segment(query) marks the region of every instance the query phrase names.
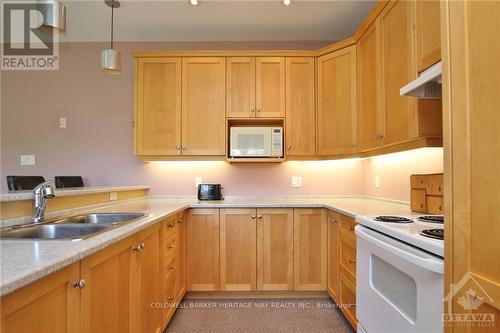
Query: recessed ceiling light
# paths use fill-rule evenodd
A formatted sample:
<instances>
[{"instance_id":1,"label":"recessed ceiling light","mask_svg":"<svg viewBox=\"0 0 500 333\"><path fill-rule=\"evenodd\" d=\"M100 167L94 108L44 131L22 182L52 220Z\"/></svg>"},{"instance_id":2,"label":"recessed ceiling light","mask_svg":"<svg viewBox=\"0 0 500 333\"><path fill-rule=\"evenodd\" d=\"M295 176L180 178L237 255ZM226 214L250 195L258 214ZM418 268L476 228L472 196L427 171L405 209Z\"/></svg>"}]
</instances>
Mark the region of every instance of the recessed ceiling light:
<instances>
[{"instance_id":1,"label":"recessed ceiling light","mask_svg":"<svg viewBox=\"0 0 500 333\"><path fill-rule=\"evenodd\" d=\"M290 6L292 2L292 0L283 0L283 4L286 6Z\"/></svg>"},{"instance_id":2,"label":"recessed ceiling light","mask_svg":"<svg viewBox=\"0 0 500 333\"><path fill-rule=\"evenodd\" d=\"M189 0L189 3L194 6L196 6L200 4L200 1L198 0Z\"/></svg>"}]
</instances>

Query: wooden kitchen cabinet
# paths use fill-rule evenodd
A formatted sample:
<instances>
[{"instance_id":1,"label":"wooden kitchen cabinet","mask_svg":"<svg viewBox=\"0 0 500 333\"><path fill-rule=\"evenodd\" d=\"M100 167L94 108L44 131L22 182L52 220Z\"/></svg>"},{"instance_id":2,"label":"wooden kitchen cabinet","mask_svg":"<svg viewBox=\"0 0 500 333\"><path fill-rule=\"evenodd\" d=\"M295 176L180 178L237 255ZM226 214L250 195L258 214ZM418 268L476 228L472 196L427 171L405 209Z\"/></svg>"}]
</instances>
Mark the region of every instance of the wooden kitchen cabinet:
<instances>
[{"instance_id":1,"label":"wooden kitchen cabinet","mask_svg":"<svg viewBox=\"0 0 500 333\"><path fill-rule=\"evenodd\" d=\"M257 290L293 290L294 271L293 270L293 258L294 254L293 247L293 209L265 208L260 208L256 210L257 218Z\"/></svg>"},{"instance_id":2,"label":"wooden kitchen cabinet","mask_svg":"<svg viewBox=\"0 0 500 333\"><path fill-rule=\"evenodd\" d=\"M255 57L233 57L226 60L227 64L226 71L226 116L229 118L246 118L255 117L256 111L255 103L256 79L256 72Z\"/></svg>"},{"instance_id":3,"label":"wooden kitchen cabinet","mask_svg":"<svg viewBox=\"0 0 500 333\"><path fill-rule=\"evenodd\" d=\"M327 216L327 231L328 237L327 244L328 248L327 259L328 260L327 267L327 290L329 294L335 302L340 303L340 298L339 291L340 293L339 260L340 247L339 236L340 218L338 213L332 211L328 211Z\"/></svg>"},{"instance_id":4,"label":"wooden kitchen cabinet","mask_svg":"<svg viewBox=\"0 0 500 333\"><path fill-rule=\"evenodd\" d=\"M81 291L81 298L82 332L86 333L101 332L132 332L132 321L136 319L135 314L131 312L132 280L132 262L137 254L132 248L138 244L136 237L131 236L96 253L83 259L81 263L81 276L87 285Z\"/></svg>"},{"instance_id":5,"label":"wooden kitchen cabinet","mask_svg":"<svg viewBox=\"0 0 500 333\"><path fill-rule=\"evenodd\" d=\"M225 155L225 58L221 57L200 57L196 58L182 58L182 155L202 155L206 156L215 155Z\"/></svg>"},{"instance_id":6,"label":"wooden kitchen cabinet","mask_svg":"<svg viewBox=\"0 0 500 333\"><path fill-rule=\"evenodd\" d=\"M80 277L80 263L77 262L14 292L7 295L1 298L0 333L34 332L47 333L61 333L65 332L72 333L81 331L80 322L80 288L74 286L75 282L79 281Z\"/></svg>"},{"instance_id":7,"label":"wooden kitchen cabinet","mask_svg":"<svg viewBox=\"0 0 500 333\"><path fill-rule=\"evenodd\" d=\"M339 236L339 240L340 246L339 251L339 265L341 272L343 272L346 277L350 279L353 284L356 284L356 240L355 229L356 223L354 219L345 215L339 215L340 221Z\"/></svg>"},{"instance_id":8,"label":"wooden kitchen cabinet","mask_svg":"<svg viewBox=\"0 0 500 333\"><path fill-rule=\"evenodd\" d=\"M145 58L137 60L136 77L137 100L135 121L134 125L135 129L136 155L181 155L181 58Z\"/></svg>"},{"instance_id":9,"label":"wooden kitchen cabinet","mask_svg":"<svg viewBox=\"0 0 500 333\"><path fill-rule=\"evenodd\" d=\"M326 213L324 209L294 209L294 286L295 290L326 290L327 266L327 230Z\"/></svg>"},{"instance_id":10,"label":"wooden kitchen cabinet","mask_svg":"<svg viewBox=\"0 0 500 333\"><path fill-rule=\"evenodd\" d=\"M357 328L356 307L356 287L354 283L345 276L343 272L339 272L340 282L340 304L342 305L340 309L347 319L353 328Z\"/></svg>"},{"instance_id":11,"label":"wooden kitchen cabinet","mask_svg":"<svg viewBox=\"0 0 500 333\"><path fill-rule=\"evenodd\" d=\"M176 279L175 277L176 285L176 302L180 302L186 292L186 216L186 212L182 212L176 215L177 223L176 246L176 250L175 254L176 258Z\"/></svg>"},{"instance_id":12,"label":"wooden kitchen cabinet","mask_svg":"<svg viewBox=\"0 0 500 333\"><path fill-rule=\"evenodd\" d=\"M256 61L256 117L263 118L280 118L285 117L285 57L258 57Z\"/></svg>"},{"instance_id":13,"label":"wooden kitchen cabinet","mask_svg":"<svg viewBox=\"0 0 500 333\"><path fill-rule=\"evenodd\" d=\"M285 139L286 154L296 156L313 156L316 152L316 123L315 100L315 65L314 58L310 57L294 57L286 59L286 113L285 129L286 141Z\"/></svg>"},{"instance_id":14,"label":"wooden kitchen cabinet","mask_svg":"<svg viewBox=\"0 0 500 333\"><path fill-rule=\"evenodd\" d=\"M256 252L257 218L255 209L220 209L220 289L226 291L241 291L256 290L256 272L257 268L256 257Z\"/></svg>"},{"instance_id":15,"label":"wooden kitchen cabinet","mask_svg":"<svg viewBox=\"0 0 500 333\"><path fill-rule=\"evenodd\" d=\"M320 155L351 154L357 152L357 122L356 79L356 46L353 45L317 58L317 99L318 103L317 146L319 156Z\"/></svg>"},{"instance_id":16,"label":"wooden kitchen cabinet","mask_svg":"<svg viewBox=\"0 0 500 333\"><path fill-rule=\"evenodd\" d=\"M415 1L415 14L416 20L415 24L416 38L416 47L417 71L421 72L441 60L441 45L440 22L440 1L436 0L429 0L427 1Z\"/></svg>"},{"instance_id":17,"label":"wooden kitchen cabinet","mask_svg":"<svg viewBox=\"0 0 500 333\"><path fill-rule=\"evenodd\" d=\"M378 21L374 21L371 25L363 34L357 44L357 66L358 125L358 143L360 152L371 150L382 146L381 135L383 131L381 122L383 111L380 107L380 68L379 64L380 58L380 46L378 30Z\"/></svg>"},{"instance_id":18,"label":"wooden kitchen cabinet","mask_svg":"<svg viewBox=\"0 0 500 333\"><path fill-rule=\"evenodd\" d=\"M219 209L189 209L186 215L186 285L188 291L215 291L219 290L219 266L220 260L219 243Z\"/></svg>"}]
</instances>

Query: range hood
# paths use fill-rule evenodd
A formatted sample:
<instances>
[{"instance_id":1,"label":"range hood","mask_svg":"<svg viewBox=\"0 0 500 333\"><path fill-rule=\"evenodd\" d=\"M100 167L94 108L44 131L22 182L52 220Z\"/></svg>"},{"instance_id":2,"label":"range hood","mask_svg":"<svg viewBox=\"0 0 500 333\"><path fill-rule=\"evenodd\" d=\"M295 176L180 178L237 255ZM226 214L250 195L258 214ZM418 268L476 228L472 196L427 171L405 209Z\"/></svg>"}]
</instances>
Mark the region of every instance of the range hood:
<instances>
[{"instance_id":1,"label":"range hood","mask_svg":"<svg viewBox=\"0 0 500 333\"><path fill-rule=\"evenodd\" d=\"M442 86L441 81L442 65L441 61L440 61L427 69L420 74L418 78L404 86L400 90L400 96L409 96L426 99L440 99L442 96Z\"/></svg>"}]
</instances>

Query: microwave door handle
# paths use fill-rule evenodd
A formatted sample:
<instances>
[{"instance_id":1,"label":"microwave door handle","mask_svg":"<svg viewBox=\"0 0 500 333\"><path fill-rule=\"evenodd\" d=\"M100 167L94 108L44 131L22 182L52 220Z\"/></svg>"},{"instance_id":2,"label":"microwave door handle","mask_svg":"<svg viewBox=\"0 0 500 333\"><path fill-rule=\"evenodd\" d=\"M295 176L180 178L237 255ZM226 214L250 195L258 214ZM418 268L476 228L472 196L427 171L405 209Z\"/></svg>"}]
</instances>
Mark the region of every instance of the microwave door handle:
<instances>
[{"instance_id":1,"label":"microwave door handle","mask_svg":"<svg viewBox=\"0 0 500 333\"><path fill-rule=\"evenodd\" d=\"M404 250L394 246L375 237L369 234L363 230L365 228L358 226L355 227L355 232L357 236L403 259L418 266L428 270L439 274L443 274L444 269L444 265L442 261L432 258L419 256L413 253Z\"/></svg>"}]
</instances>

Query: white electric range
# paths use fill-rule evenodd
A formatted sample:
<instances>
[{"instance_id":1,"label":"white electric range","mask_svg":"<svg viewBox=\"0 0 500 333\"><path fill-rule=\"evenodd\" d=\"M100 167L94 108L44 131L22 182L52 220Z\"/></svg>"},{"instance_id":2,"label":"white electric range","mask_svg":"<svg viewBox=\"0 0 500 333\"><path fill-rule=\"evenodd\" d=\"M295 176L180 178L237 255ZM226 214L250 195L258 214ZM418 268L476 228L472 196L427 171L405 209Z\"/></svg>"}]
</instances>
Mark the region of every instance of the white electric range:
<instances>
[{"instance_id":1,"label":"white electric range","mask_svg":"<svg viewBox=\"0 0 500 333\"><path fill-rule=\"evenodd\" d=\"M443 278L444 264L443 216L422 216L356 216L358 224L355 229L357 237L357 259L356 314L358 321L358 332L375 333L405 332L410 333L443 333L442 321L444 286Z\"/></svg>"}]
</instances>

